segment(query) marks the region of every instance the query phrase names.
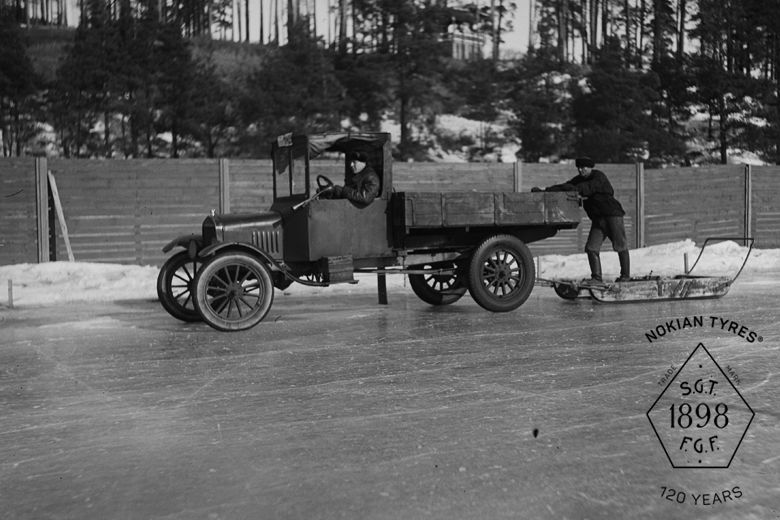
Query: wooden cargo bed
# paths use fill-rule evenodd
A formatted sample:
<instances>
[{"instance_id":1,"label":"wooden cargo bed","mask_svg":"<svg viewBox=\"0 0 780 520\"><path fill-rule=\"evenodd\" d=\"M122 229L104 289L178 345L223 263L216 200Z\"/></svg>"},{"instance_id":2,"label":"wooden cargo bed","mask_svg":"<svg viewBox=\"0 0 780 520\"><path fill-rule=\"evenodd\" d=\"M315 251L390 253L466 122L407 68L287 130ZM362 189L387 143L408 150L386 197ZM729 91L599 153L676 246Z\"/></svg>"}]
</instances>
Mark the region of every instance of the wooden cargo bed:
<instances>
[{"instance_id":1,"label":"wooden cargo bed","mask_svg":"<svg viewBox=\"0 0 780 520\"><path fill-rule=\"evenodd\" d=\"M537 192L533 193L501 192L398 192L393 195L394 215L396 219L395 225L406 229L445 228L460 228L478 226L548 226L559 229L577 227L581 218L580 203L575 194L564 192Z\"/></svg>"}]
</instances>

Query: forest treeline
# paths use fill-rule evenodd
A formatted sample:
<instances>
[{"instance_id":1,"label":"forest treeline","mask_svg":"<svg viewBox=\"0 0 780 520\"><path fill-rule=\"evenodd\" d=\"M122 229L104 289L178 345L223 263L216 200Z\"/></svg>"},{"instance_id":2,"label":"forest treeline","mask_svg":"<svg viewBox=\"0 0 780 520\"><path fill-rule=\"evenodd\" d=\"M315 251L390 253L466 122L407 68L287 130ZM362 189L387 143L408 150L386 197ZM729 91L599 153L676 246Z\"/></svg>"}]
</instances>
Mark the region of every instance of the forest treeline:
<instances>
[{"instance_id":1,"label":"forest treeline","mask_svg":"<svg viewBox=\"0 0 780 520\"><path fill-rule=\"evenodd\" d=\"M512 59L501 53L502 38L516 17L517 3L506 0L464 4L443 0L334 0L332 29L325 38L299 0L287 0L284 21L277 1L275 24L266 21L258 42L221 42L214 28L225 16L225 6L215 1L83 0L79 27L68 32L69 41L51 78L38 76L29 52L32 23L56 23L57 3L40 3L36 13L49 13L51 19L31 17L26 0L4 0L0 23L0 122L3 155L54 154L70 157L266 156L270 139L281 133L344 130L375 131L388 119L401 125L397 156L424 160L433 140L445 148L466 149L475 158L510 138L522 143L518 155L523 161L556 160L586 153L601 162L643 161L656 164L727 161L731 150L751 151L767 162L777 163L780 126L777 71L779 62L780 0L535 0L529 52ZM503 135L459 136L436 129L436 115L453 114L485 122L502 121ZM494 44L482 59L455 58L452 49L463 34ZM231 68L224 65L224 49L238 46L253 57ZM248 16L244 33L231 17L230 28L248 36Z\"/></svg>"}]
</instances>

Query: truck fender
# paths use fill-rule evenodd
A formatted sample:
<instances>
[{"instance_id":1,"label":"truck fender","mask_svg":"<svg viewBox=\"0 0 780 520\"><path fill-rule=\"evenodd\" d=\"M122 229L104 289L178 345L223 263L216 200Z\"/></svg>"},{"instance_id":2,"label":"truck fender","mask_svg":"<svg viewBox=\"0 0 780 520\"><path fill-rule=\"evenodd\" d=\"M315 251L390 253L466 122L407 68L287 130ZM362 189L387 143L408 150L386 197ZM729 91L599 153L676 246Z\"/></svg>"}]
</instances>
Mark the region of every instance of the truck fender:
<instances>
[{"instance_id":1,"label":"truck fender","mask_svg":"<svg viewBox=\"0 0 780 520\"><path fill-rule=\"evenodd\" d=\"M248 244L239 242L225 242L221 243L213 244L198 251L197 256L204 259L213 256L219 252L227 249L247 252L257 257L265 263L273 271L278 271L285 272L285 270L279 266L275 260L263 250Z\"/></svg>"},{"instance_id":2,"label":"truck fender","mask_svg":"<svg viewBox=\"0 0 780 520\"><path fill-rule=\"evenodd\" d=\"M197 253L203 246L203 240L202 236L194 234L188 235L181 235L167 243L162 249L163 253L167 253L177 246L182 247L188 250L190 257L194 259Z\"/></svg>"}]
</instances>

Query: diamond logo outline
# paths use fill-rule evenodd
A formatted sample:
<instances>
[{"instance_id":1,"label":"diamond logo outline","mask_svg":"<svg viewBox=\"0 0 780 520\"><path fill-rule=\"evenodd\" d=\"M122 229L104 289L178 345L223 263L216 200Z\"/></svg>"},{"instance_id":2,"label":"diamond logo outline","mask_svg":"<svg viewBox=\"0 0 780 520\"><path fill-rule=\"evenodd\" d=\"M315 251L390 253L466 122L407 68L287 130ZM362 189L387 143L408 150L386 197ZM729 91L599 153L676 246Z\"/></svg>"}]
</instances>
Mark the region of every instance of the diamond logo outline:
<instances>
[{"instance_id":1,"label":"diamond logo outline","mask_svg":"<svg viewBox=\"0 0 780 520\"><path fill-rule=\"evenodd\" d=\"M701 341L689 355L678 371L674 375L645 414L666 456L673 468L678 469L725 469L729 468L755 417L755 412L736 387ZM665 395L669 389L700 349L702 350L717 369L742 403L749 412L749 417L739 438L735 444L732 452L728 460L725 465L678 465L670 454L662 437L658 431L654 422L650 414Z\"/></svg>"}]
</instances>

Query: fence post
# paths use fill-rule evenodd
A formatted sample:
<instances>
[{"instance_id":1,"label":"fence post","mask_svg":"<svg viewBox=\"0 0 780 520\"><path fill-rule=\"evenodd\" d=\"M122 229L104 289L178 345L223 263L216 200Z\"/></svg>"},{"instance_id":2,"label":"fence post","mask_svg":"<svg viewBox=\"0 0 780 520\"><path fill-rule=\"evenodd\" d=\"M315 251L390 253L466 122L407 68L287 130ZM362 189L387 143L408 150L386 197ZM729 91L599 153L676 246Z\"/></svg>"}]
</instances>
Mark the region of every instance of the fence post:
<instances>
[{"instance_id":1,"label":"fence post","mask_svg":"<svg viewBox=\"0 0 780 520\"><path fill-rule=\"evenodd\" d=\"M50 262L50 245L49 241L50 227L48 205L49 198L48 175L48 167L46 157L36 157L34 165L35 171L37 222L37 247L38 263Z\"/></svg>"},{"instance_id":2,"label":"fence post","mask_svg":"<svg viewBox=\"0 0 780 520\"><path fill-rule=\"evenodd\" d=\"M513 180L514 192L520 192L522 188L522 160L516 160L513 166Z\"/></svg>"},{"instance_id":3,"label":"fence post","mask_svg":"<svg viewBox=\"0 0 780 520\"><path fill-rule=\"evenodd\" d=\"M752 206L752 166L748 164L749 165L745 165L744 174L744 207L745 211L744 216L744 237L747 238L752 236L752 213L753 215Z\"/></svg>"},{"instance_id":4,"label":"fence post","mask_svg":"<svg viewBox=\"0 0 780 520\"><path fill-rule=\"evenodd\" d=\"M644 164L641 161L636 164L636 220L635 224L636 244L636 248L645 247L645 180Z\"/></svg>"},{"instance_id":5,"label":"fence post","mask_svg":"<svg viewBox=\"0 0 780 520\"><path fill-rule=\"evenodd\" d=\"M386 275L383 273L377 275L378 301L379 305L387 305L388 303L387 287L386 282Z\"/></svg>"},{"instance_id":6,"label":"fence post","mask_svg":"<svg viewBox=\"0 0 780 520\"><path fill-rule=\"evenodd\" d=\"M222 214L230 213L230 194L229 192L230 176L229 160L225 158L221 158L219 161L219 213Z\"/></svg>"}]
</instances>

